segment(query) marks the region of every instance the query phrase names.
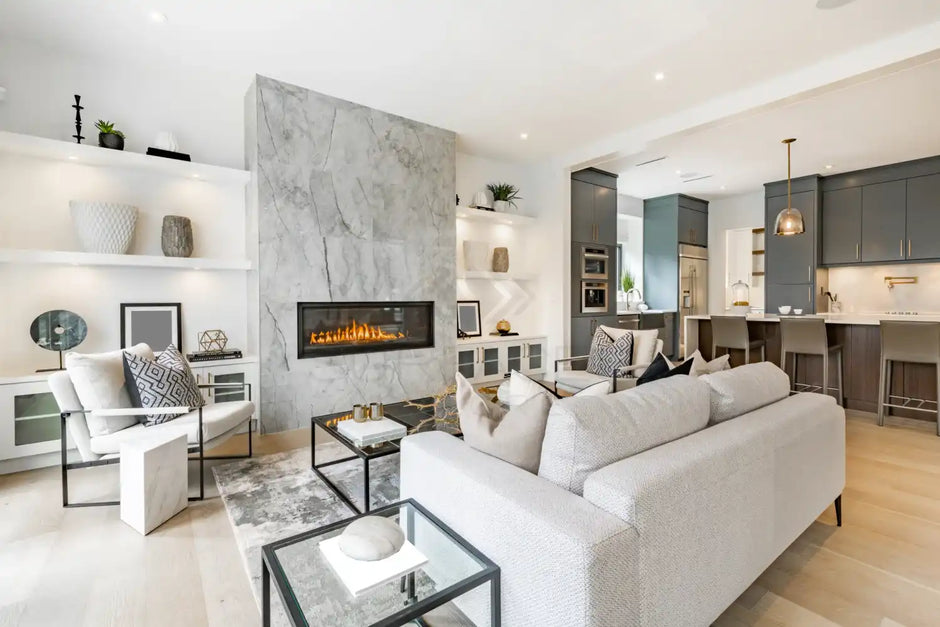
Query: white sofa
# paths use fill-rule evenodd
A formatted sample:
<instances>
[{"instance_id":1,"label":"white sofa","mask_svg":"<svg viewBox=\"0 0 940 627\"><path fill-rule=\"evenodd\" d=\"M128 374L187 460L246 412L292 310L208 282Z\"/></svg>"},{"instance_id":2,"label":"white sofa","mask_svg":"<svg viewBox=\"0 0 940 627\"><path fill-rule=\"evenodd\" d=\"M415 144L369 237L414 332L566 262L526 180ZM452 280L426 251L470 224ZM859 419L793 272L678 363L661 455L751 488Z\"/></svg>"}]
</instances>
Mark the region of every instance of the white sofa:
<instances>
[{"instance_id":1,"label":"white sofa","mask_svg":"<svg viewBox=\"0 0 940 627\"><path fill-rule=\"evenodd\" d=\"M754 389L754 365L715 374L717 391L702 379L679 376L603 397L562 399L551 408L538 476L473 449L455 437L437 431L405 437L401 457L401 496L416 499L500 566L504 626L677 626L711 624L835 499L839 507L845 478L844 412L830 396L778 393L778 401L711 426L707 424L760 404L761 388ZM477 620L487 616L488 597L470 594L460 607ZM607 424L610 447L577 433L591 425ZM616 448L636 453L617 460ZM744 390L736 400L728 390Z\"/></svg>"}]
</instances>

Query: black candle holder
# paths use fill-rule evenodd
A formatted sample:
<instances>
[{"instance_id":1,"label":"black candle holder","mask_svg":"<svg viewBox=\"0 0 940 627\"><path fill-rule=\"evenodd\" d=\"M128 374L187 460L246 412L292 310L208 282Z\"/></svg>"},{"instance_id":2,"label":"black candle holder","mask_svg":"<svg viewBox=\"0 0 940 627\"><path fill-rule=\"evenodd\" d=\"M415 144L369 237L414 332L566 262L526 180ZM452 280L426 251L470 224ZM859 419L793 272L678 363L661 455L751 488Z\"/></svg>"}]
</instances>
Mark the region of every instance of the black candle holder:
<instances>
[{"instance_id":1,"label":"black candle holder","mask_svg":"<svg viewBox=\"0 0 940 627\"><path fill-rule=\"evenodd\" d=\"M81 95L74 95L75 103L72 107L76 110L75 124L76 126L76 134L72 136L79 145L84 138L81 134L82 123L81 118L81 110L85 108L80 105L80 101Z\"/></svg>"}]
</instances>

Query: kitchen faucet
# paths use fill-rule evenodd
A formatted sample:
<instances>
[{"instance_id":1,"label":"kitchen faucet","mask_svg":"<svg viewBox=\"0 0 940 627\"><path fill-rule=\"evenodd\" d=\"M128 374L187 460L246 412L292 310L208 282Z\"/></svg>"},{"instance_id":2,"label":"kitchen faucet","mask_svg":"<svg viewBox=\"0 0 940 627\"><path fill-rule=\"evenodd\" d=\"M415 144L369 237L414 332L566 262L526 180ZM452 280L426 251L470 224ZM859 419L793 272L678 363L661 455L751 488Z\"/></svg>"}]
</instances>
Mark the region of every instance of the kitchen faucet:
<instances>
[{"instance_id":1,"label":"kitchen faucet","mask_svg":"<svg viewBox=\"0 0 940 627\"><path fill-rule=\"evenodd\" d=\"M639 304L643 303L643 299L641 291L636 287L629 289L626 293L626 298L628 310L635 310ZM637 298L635 302L631 300L631 294L636 294Z\"/></svg>"}]
</instances>

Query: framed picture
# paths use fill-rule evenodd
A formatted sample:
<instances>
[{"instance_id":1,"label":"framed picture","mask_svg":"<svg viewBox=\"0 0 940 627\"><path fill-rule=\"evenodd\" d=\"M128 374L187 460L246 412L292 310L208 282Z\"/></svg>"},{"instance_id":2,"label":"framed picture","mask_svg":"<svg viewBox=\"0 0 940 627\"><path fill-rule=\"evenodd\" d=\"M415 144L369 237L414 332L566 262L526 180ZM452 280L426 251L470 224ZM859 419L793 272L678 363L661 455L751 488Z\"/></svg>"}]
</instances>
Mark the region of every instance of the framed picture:
<instances>
[{"instance_id":1,"label":"framed picture","mask_svg":"<svg viewBox=\"0 0 940 627\"><path fill-rule=\"evenodd\" d=\"M133 304L121 303L121 348L126 348L139 343L146 343L156 352L163 351L168 345L172 344L183 353L181 341L181 303L149 303Z\"/></svg>"},{"instance_id":2,"label":"framed picture","mask_svg":"<svg viewBox=\"0 0 940 627\"><path fill-rule=\"evenodd\" d=\"M480 309L480 303L478 300L468 301L457 301L457 314L458 336L463 337L482 337Z\"/></svg>"}]
</instances>

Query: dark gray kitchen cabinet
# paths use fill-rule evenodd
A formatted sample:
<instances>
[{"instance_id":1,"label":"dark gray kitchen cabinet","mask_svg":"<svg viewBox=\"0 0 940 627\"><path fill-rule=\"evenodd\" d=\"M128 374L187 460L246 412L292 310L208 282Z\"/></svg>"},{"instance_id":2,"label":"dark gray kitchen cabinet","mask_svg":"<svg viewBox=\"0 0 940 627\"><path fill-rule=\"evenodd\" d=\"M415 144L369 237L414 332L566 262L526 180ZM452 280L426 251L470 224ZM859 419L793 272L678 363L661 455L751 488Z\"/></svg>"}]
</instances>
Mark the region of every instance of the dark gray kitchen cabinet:
<instances>
[{"instance_id":1,"label":"dark gray kitchen cabinet","mask_svg":"<svg viewBox=\"0 0 940 627\"><path fill-rule=\"evenodd\" d=\"M787 207L787 195L779 195L766 198L765 272L768 288L773 285L805 284L814 282L813 273L816 262L817 235L816 230L816 190L792 193L792 205L802 213L804 222L805 232L799 235L779 236L774 234L776 215Z\"/></svg>"},{"instance_id":2,"label":"dark gray kitchen cabinet","mask_svg":"<svg viewBox=\"0 0 940 627\"><path fill-rule=\"evenodd\" d=\"M852 187L823 192L821 221L822 233L822 265L855 263L861 261L862 223L862 187Z\"/></svg>"},{"instance_id":3,"label":"dark gray kitchen cabinet","mask_svg":"<svg viewBox=\"0 0 940 627\"><path fill-rule=\"evenodd\" d=\"M940 259L940 174L907 179L907 207L906 216L907 258L912 260L931 259Z\"/></svg>"},{"instance_id":4,"label":"dark gray kitchen cabinet","mask_svg":"<svg viewBox=\"0 0 940 627\"><path fill-rule=\"evenodd\" d=\"M596 170L584 170L572 174L571 185L571 242L590 243L600 243L615 247L617 240L617 202L616 179L614 175Z\"/></svg>"},{"instance_id":5,"label":"dark gray kitchen cabinet","mask_svg":"<svg viewBox=\"0 0 940 627\"><path fill-rule=\"evenodd\" d=\"M681 243L707 247L708 223L708 215L704 212L686 207L680 205L678 217L678 232L679 242Z\"/></svg>"},{"instance_id":6,"label":"dark gray kitchen cabinet","mask_svg":"<svg viewBox=\"0 0 940 627\"><path fill-rule=\"evenodd\" d=\"M802 309L804 314L809 313L815 313L814 284L809 283L805 284L767 284L765 307L767 312L777 314L779 306L790 306L795 309Z\"/></svg>"},{"instance_id":7,"label":"dark gray kitchen cabinet","mask_svg":"<svg viewBox=\"0 0 940 627\"><path fill-rule=\"evenodd\" d=\"M595 185L589 183L573 179L571 179L571 238L573 242L594 242L595 227L594 196Z\"/></svg>"},{"instance_id":8,"label":"dark gray kitchen cabinet","mask_svg":"<svg viewBox=\"0 0 940 627\"><path fill-rule=\"evenodd\" d=\"M618 317L615 315L600 315L591 317L573 317L571 320L571 355L575 356L588 355L594 334L598 326L618 327Z\"/></svg>"},{"instance_id":9,"label":"dark gray kitchen cabinet","mask_svg":"<svg viewBox=\"0 0 940 627\"><path fill-rule=\"evenodd\" d=\"M905 179L862 186L862 212L861 225L862 231L861 262L881 262L900 261L906 258L906 204L907 185Z\"/></svg>"}]
</instances>

